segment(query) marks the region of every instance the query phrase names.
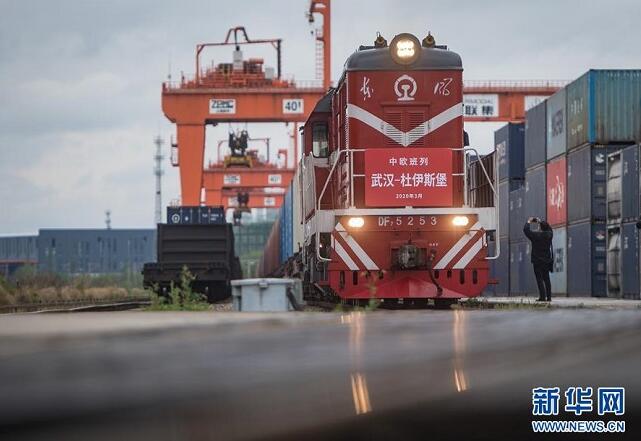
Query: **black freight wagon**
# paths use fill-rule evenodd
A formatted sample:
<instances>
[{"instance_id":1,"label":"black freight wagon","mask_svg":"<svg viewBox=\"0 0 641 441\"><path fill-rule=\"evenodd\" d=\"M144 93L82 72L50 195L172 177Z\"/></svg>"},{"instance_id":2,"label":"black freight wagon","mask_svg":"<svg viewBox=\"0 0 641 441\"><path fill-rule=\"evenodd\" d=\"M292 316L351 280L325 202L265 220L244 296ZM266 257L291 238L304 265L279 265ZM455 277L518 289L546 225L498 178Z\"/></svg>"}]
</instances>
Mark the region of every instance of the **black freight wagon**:
<instances>
[{"instance_id":1,"label":"black freight wagon","mask_svg":"<svg viewBox=\"0 0 641 441\"><path fill-rule=\"evenodd\" d=\"M192 283L192 289L207 296L207 299L211 302L229 297L231 293L230 280L242 278L240 264L234 249L234 237L232 225L227 223L219 224L158 224L157 237L157 263L145 263L143 271L143 283L145 287L157 290L158 294L165 295L170 291L171 283L178 284L183 266L187 267L195 279Z\"/></svg>"}]
</instances>

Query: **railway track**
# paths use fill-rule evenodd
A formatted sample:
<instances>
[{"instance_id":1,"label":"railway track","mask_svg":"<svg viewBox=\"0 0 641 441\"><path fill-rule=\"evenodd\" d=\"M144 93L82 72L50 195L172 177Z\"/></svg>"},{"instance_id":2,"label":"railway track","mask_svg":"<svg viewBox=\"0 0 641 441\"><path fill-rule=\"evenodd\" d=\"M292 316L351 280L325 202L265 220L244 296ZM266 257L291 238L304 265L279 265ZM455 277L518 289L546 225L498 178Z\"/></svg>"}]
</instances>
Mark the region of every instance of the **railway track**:
<instances>
[{"instance_id":1,"label":"railway track","mask_svg":"<svg viewBox=\"0 0 641 441\"><path fill-rule=\"evenodd\" d=\"M25 303L0 306L0 314L6 314L23 312L36 313L65 312L84 312L107 311L118 311L138 308L150 305L150 299L145 297L138 298L121 298L101 300L91 299L82 299L65 301L49 302Z\"/></svg>"}]
</instances>

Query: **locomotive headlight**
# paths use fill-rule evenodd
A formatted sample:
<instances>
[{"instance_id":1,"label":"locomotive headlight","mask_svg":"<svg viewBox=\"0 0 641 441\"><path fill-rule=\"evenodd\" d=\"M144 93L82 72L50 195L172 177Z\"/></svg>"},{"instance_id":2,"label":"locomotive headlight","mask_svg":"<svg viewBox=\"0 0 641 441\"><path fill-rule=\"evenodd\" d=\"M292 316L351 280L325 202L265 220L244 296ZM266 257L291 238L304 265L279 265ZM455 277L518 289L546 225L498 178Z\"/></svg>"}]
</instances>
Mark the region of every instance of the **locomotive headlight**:
<instances>
[{"instance_id":1,"label":"locomotive headlight","mask_svg":"<svg viewBox=\"0 0 641 441\"><path fill-rule=\"evenodd\" d=\"M414 56L416 51L415 44L412 40L406 39L400 40L396 43L396 53L399 58L410 58Z\"/></svg>"},{"instance_id":2,"label":"locomotive headlight","mask_svg":"<svg viewBox=\"0 0 641 441\"><path fill-rule=\"evenodd\" d=\"M405 65L410 64L416 61L420 54L421 46L419 40L414 35L405 33L395 36L390 45L390 52L392 57L396 63Z\"/></svg>"},{"instance_id":3,"label":"locomotive headlight","mask_svg":"<svg viewBox=\"0 0 641 441\"><path fill-rule=\"evenodd\" d=\"M452 221L453 225L456 226L464 226L468 225L469 221L468 217L466 216L455 216Z\"/></svg>"},{"instance_id":4,"label":"locomotive headlight","mask_svg":"<svg viewBox=\"0 0 641 441\"><path fill-rule=\"evenodd\" d=\"M348 226L352 228L360 228L364 226L364 219L361 217L350 217L348 221Z\"/></svg>"}]
</instances>

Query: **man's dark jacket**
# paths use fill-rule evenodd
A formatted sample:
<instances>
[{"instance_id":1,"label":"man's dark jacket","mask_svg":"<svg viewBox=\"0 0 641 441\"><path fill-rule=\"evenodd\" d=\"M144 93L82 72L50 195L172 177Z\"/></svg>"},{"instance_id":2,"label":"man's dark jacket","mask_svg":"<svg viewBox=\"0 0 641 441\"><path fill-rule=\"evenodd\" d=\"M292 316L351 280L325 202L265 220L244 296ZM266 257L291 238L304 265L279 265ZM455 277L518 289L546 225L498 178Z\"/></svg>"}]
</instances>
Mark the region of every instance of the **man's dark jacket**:
<instances>
[{"instance_id":1,"label":"man's dark jacket","mask_svg":"<svg viewBox=\"0 0 641 441\"><path fill-rule=\"evenodd\" d=\"M546 267L552 273L553 259L551 245L553 236L553 232L549 225L545 222L541 222L541 230L537 232L531 231L529 222L526 223L523 229L525 235L530 240L532 244L531 261L534 265Z\"/></svg>"}]
</instances>

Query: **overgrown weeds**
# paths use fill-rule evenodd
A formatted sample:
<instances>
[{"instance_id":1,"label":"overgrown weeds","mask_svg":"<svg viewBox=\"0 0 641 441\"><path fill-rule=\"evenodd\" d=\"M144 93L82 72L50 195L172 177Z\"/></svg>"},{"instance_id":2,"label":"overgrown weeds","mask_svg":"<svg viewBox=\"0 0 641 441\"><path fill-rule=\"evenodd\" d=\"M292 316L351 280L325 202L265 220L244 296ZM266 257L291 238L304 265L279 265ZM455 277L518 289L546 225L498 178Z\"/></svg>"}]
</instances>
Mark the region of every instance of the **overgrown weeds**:
<instances>
[{"instance_id":1,"label":"overgrown weeds","mask_svg":"<svg viewBox=\"0 0 641 441\"><path fill-rule=\"evenodd\" d=\"M146 310L153 311L205 311L211 308L205 296L192 290L191 284L195 278L186 266L183 266L180 277L180 281L177 286L172 282L168 297L160 296L154 292L150 292L151 304Z\"/></svg>"}]
</instances>

